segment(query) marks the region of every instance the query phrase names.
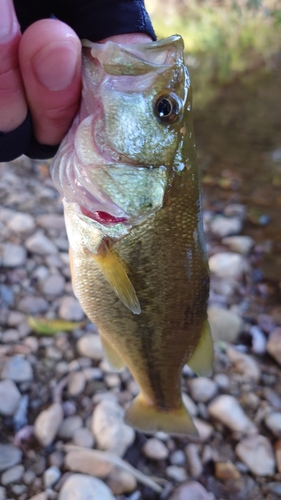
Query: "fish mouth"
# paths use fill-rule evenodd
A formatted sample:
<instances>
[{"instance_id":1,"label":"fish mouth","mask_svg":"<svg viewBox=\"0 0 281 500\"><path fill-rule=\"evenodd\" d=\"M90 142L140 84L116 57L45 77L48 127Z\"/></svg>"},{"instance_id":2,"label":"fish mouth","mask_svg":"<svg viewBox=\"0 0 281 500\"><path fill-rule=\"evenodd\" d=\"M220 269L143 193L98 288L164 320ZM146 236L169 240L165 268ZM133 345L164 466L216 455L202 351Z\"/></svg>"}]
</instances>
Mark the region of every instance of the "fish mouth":
<instances>
[{"instance_id":1,"label":"fish mouth","mask_svg":"<svg viewBox=\"0 0 281 500\"><path fill-rule=\"evenodd\" d=\"M113 225L121 223L127 223L128 219L124 217L115 217L112 215L106 212L102 211L93 211L93 212L87 209L81 205L79 205L82 214L87 217L101 224L106 225Z\"/></svg>"}]
</instances>

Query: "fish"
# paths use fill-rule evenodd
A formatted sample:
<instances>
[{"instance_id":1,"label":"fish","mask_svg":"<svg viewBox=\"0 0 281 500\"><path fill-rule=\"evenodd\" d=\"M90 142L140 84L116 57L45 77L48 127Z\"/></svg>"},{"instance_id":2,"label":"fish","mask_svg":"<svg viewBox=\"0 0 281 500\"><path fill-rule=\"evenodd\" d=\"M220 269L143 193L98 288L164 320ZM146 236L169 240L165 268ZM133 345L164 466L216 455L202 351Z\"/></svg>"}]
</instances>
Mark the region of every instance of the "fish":
<instances>
[{"instance_id":1,"label":"fish","mask_svg":"<svg viewBox=\"0 0 281 500\"><path fill-rule=\"evenodd\" d=\"M71 273L74 292L87 316L98 328L106 357L111 366L120 371L127 366L141 390L125 413L125 421L142 432L151 433L162 431L176 435L196 434L196 428L183 402L181 387L182 369L186 363L196 374L207 376L212 372L213 350L207 315L207 305L209 290L209 272L203 228L199 170L197 164L192 117L192 97L189 73L184 63L184 42L179 34L161 40L137 44L122 44L109 41L101 44L83 40L82 100L80 108L52 163L51 173L54 184L62 196L69 245Z\"/></svg>"}]
</instances>

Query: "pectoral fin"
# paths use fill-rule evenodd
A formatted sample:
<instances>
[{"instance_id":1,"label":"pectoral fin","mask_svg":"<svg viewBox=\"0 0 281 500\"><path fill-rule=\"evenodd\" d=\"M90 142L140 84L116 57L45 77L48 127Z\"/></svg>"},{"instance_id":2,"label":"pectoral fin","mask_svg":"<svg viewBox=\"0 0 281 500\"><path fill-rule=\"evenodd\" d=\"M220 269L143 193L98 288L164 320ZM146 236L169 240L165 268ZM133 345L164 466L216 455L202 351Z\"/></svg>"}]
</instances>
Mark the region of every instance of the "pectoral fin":
<instances>
[{"instance_id":1,"label":"pectoral fin","mask_svg":"<svg viewBox=\"0 0 281 500\"><path fill-rule=\"evenodd\" d=\"M129 310L135 314L140 314L141 310L138 298L134 288L123 266L118 259L107 247L103 249L102 253L93 255L96 262L106 279L112 287L118 297L121 301Z\"/></svg>"},{"instance_id":2,"label":"pectoral fin","mask_svg":"<svg viewBox=\"0 0 281 500\"><path fill-rule=\"evenodd\" d=\"M210 329L207 319L204 324L203 330L200 339L196 348L192 356L187 363L190 368L199 376L209 376L212 374L213 366L213 344Z\"/></svg>"},{"instance_id":3,"label":"pectoral fin","mask_svg":"<svg viewBox=\"0 0 281 500\"><path fill-rule=\"evenodd\" d=\"M120 371L126 366L122 358L116 351L110 343L100 331L100 336L105 354L106 358L109 363L115 370Z\"/></svg>"}]
</instances>

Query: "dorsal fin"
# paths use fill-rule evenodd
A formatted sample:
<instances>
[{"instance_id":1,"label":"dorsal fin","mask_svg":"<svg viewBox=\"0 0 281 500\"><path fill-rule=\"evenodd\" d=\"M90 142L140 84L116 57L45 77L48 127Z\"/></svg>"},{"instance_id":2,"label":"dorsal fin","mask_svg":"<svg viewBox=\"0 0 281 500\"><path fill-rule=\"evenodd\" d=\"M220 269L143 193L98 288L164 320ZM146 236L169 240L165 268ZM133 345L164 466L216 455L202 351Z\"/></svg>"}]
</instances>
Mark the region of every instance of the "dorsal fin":
<instances>
[{"instance_id":1,"label":"dorsal fin","mask_svg":"<svg viewBox=\"0 0 281 500\"><path fill-rule=\"evenodd\" d=\"M112 287L118 297L121 301L129 310L135 314L140 314L141 310L138 298L135 290L123 266L115 254L106 246L104 246L101 253L92 255L106 279Z\"/></svg>"}]
</instances>

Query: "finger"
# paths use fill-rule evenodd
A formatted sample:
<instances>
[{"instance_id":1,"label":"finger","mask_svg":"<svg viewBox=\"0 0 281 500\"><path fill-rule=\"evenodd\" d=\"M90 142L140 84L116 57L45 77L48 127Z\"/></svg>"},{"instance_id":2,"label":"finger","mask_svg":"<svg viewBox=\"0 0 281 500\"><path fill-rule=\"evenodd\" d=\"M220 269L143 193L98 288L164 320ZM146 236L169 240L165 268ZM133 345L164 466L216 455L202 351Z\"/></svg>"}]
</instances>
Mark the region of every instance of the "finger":
<instances>
[{"instance_id":1,"label":"finger","mask_svg":"<svg viewBox=\"0 0 281 500\"><path fill-rule=\"evenodd\" d=\"M18 59L18 47L21 35L19 26L14 9L12 0L0 0L0 111L0 132L10 132L19 126L25 119L27 112L27 107L24 90L19 68Z\"/></svg>"},{"instance_id":2,"label":"finger","mask_svg":"<svg viewBox=\"0 0 281 500\"><path fill-rule=\"evenodd\" d=\"M34 131L37 140L42 144L55 145L61 142L71 123L77 110L80 99L81 85L81 47L80 40L72 29L60 21L52 19L45 19L32 24L24 33L21 40L19 50L19 60L29 108L31 112Z\"/></svg>"}]
</instances>

